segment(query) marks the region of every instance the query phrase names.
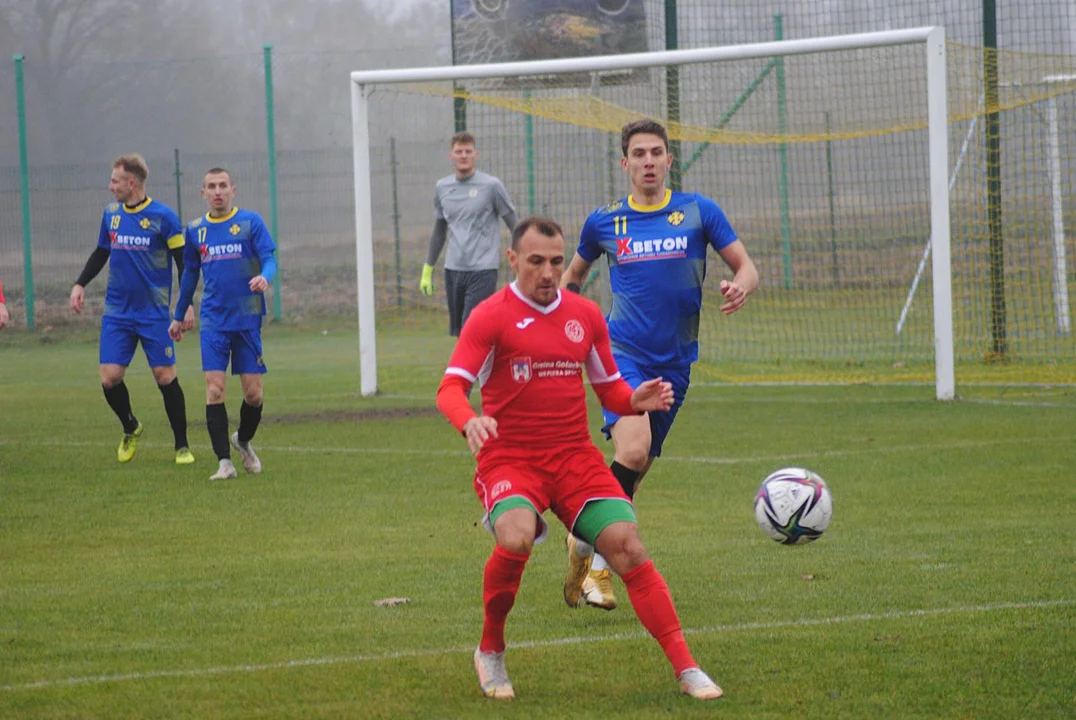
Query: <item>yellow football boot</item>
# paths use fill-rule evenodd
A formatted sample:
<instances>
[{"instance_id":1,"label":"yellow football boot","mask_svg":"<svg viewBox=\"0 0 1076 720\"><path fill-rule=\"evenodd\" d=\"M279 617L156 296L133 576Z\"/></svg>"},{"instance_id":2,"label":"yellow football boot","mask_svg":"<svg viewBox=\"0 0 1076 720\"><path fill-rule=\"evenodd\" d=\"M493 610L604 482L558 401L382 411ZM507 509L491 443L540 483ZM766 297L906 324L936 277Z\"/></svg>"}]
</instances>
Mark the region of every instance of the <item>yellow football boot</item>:
<instances>
[{"instance_id":1,"label":"yellow football boot","mask_svg":"<svg viewBox=\"0 0 1076 720\"><path fill-rule=\"evenodd\" d=\"M117 451L117 455L119 463L127 463L134 457L137 445L137 439L143 434L144 430L143 424L139 423L134 431L130 434L124 433Z\"/></svg>"}]
</instances>

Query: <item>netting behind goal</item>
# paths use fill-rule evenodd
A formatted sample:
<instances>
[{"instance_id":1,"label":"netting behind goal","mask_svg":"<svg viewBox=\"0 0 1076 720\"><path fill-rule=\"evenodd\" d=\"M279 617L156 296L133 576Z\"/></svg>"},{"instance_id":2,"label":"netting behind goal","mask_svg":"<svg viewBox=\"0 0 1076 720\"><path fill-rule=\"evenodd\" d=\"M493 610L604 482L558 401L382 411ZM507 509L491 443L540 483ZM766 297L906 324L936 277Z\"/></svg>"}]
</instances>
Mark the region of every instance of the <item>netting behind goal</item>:
<instances>
[{"instance_id":1,"label":"netting behind goal","mask_svg":"<svg viewBox=\"0 0 1076 720\"><path fill-rule=\"evenodd\" d=\"M367 85L380 390L399 391L437 381L451 347L442 284L431 299L416 290L432 224L435 181L450 173L448 139L461 124L476 136L480 168L502 179L520 214L551 215L565 227L570 255L587 214L628 192L627 176L620 168L620 126L646 115L668 124L680 186L713 197L724 209L759 268L763 284L741 313L722 316L717 284L730 274L716 254L710 254L695 379L705 381L935 381L935 345L925 50L921 43L596 73ZM982 50L948 44L949 183L952 218L953 339L957 381L1076 381L1076 351L1065 296L1071 296L1074 208L1076 63L1070 58L1008 54L1000 58L1004 257L991 253L986 186ZM607 307L609 294L605 262L599 260L584 292ZM1005 358L996 358L999 306L1004 313ZM992 278L991 263L1003 263L1003 288Z\"/></svg>"}]
</instances>

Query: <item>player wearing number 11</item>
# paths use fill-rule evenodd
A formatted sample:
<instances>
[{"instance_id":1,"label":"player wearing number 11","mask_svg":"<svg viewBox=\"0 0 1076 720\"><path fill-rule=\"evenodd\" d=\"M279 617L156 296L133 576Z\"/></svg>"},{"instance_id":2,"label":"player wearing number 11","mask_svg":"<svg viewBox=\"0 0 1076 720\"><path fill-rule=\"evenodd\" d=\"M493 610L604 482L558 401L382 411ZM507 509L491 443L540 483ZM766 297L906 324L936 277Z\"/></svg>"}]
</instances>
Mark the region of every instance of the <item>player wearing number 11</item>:
<instances>
[{"instance_id":1,"label":"player wearing number 11","mask_svg":"<svg viewBox=\"0 0 1076 720\"><path fill-rule=\"evenodd\" d=\"M725 303L718 308L726 315L738 311L758 285L758 271L718 204L699 193L674 192L665 188L665 179L672 162L666 128L652 120L645 119L626 124L622 130L622 167L629 175L631 194L591 213L582 229L577 252L563 276L560 286L577 291L592 263L604 254L609 264L613 303L608 318L613 355L626 381L635 388L648 377L661 376L672 383L676 400L669 412L625 417L605 409L603 432L614 441L615 450L611 469L630 498L661 449L689 387L691 366L698 358L698 335L709 248L715 250L734 275L718 284ZM582 602L609 610L615 607L608 568L600 554L592 557L591 549L569 537L569 570L565 580L565 601L574 608Z\"/></svg>"}]
</instances>

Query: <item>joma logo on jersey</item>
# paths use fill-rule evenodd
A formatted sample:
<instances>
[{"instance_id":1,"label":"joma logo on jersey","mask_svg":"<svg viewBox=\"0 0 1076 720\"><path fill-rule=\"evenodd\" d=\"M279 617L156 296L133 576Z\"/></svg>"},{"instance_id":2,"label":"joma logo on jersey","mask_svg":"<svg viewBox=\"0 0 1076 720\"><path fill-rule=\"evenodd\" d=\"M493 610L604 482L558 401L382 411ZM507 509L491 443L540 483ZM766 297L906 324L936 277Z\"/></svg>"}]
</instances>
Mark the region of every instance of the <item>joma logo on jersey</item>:
<instances>
[{"instance_id":1,"label":"joma logo on jersey","mask_svg":"<svg viewBox=\"0 0 1076 720\"><path fill-rule=\"evenodd\" d=\"M111 244L122 247L149 247L153 238L120 234L109 232Z\"/></svg>"},{"instance_id":2,"label":"joma logo on jersey","mask_svg":"<svg viewBox=\"0 0 1076 720\"><path fill-rule=\"evenodd\" d=\"M503 480L496 483L490 491L490 498L496 498L512 489L512 483L508 480Z\"/></svg>"},{"instance_id":3,"label":"joma logo on jersey","mask_svg":"<svg viewBox=\"0 0 1076 720\"><path fill-rule=\"evenodd\" d=\"M681 256L685 255L688 248L688 239L686 235L661 239L635 240L631 238L616 238L616 257L623 259L648 259L652 257L658 257Z\"/></svg>"},{"instance_id":4,"label":"joma logo on jersey","mask_svg":"<svg viewBox=\"0 0 1076 720\"><path fill-rule=\"evenodd\" d=\"M227 243L221 245L211 246L207 246L208 253L208 257L215 257L223 255L242 254L243 250L243 245L239 243Z\"/></svg>"}]
</instances>

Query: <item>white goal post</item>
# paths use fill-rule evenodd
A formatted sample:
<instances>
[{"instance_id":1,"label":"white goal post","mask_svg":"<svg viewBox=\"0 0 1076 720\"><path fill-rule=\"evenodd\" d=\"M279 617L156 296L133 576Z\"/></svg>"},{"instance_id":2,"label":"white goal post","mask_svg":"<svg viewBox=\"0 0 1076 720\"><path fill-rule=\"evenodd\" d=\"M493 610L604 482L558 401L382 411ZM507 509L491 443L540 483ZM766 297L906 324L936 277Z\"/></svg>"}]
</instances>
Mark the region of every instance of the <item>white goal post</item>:
<instances>
[{"instance_id":1,"label":"white goal post","mask_svg":"<svg viewBox=\"0 0 1076 720\"><path fill-rule=\"evenodd\" d=\"M374 237L371 167L370 95L381 85L440 82L496 78L547 76L565 73L593 73L734 60L766 59L797 55L921 44L924 48L929 166L930 229L932 253L934 366L936 397L945 401L955 396L949 189L949 150L947 123L947 73L945 29L939 26L804 39L682 50L552 60L352 72L350 77L354 164L354 185L361 390L364 397L378 393L378 371L375 304Z\"/></svg>"}]
</instances>

